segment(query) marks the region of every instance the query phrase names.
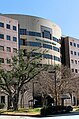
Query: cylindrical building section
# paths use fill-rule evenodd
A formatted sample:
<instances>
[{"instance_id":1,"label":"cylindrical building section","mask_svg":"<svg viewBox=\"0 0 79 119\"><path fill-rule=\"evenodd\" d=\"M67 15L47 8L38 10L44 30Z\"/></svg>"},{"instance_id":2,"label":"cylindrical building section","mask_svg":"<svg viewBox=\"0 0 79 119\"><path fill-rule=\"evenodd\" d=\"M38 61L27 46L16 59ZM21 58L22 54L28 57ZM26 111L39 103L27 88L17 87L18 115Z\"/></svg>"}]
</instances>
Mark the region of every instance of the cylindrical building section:
<instances>
[{"instance_id":1,"label":"cylindrical building section","mask_svg":"<svg viewBox=\"0 0 79 119\"><path fill-rule=\"evenodd\" d=\"M33 48L38 49L38 48L41 49L40 52L41 54L45 49L46 51L44 55L43 53L42 59L42 63L45 64L53 65L56 64L61 64L60 51L60 45L61 47L60 42L61 37L62 33L61 35L61 30L59 26L49 20L43 18L32 16L27 15L11 14L6 14L4 15L12 18L18 20L19 26L20 26L19 30L20 36L20 49L24 49L25 54L27 49L28 50L29 50ZM35 55L38 55L39 52L37 51L33 53L33 57Z\"/></svg>"}]
</instances>

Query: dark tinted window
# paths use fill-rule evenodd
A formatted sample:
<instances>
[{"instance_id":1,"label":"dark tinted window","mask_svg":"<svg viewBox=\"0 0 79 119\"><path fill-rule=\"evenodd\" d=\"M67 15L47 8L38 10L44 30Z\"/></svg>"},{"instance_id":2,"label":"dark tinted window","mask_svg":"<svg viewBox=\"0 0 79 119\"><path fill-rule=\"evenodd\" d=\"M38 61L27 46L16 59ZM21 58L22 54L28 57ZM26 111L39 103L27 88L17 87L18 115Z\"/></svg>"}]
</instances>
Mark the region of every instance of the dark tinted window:
<instances>
[{"instance_id":1,"label":"dark tinted window","mask_svg":"<svg viewBox=\"0 0 79 119\"><path fill-rule=\"evenodd\" d=\"M53 50L57 51L58 52L59 52L59 48L58 48L54 46L53 45Z\"/></svg>"},{"instance_id":2,"label":"dark tinted window","mask_svg":"<svg viewBox=\"0 0 79 119\"><path fill-rule=\"evenodd\" d=\"M73 51L71 51L71 54L73 54Z\"/></svg>"},{"instance_id":3,"label":"dark tinted window","mask_svg":"<svg viewBox=\"0 0 79 119\"><path fill-rule=\"evenodd\" d=\"M54 56L54 60L59 61L60 61L60 58L56 56Z\"/></svg>"},{"instance_id":4,"label":"dark tinted window","mask_svg":"<svg viewBox=\"0 0 79 119\"><path fill-rule=\"evenodd\" d=\"M4 27L4 23L0 22L0 27Z\"/></svg>"},{"instance_id":5,"label":"dark tinted window","mask_svg":"<svg viewBox=\"0 0 79 119\"><path fill-rule=\"evenodd\" d=\"M0 46L0 50L3 51L4 51L4 46Z\"/></svg>"},{"instance_id":6,"label":"dark tinted window","mask_svg":"<svg viewBox=\"0 0 79 119\"><path fill-rule=\"evenodd\" d=\"M17 49L15 48L13 48L13 53L17 53Z\"/></svg>"},{"instance_id":7,"label":"dark tinted window","mask_svg":"<svg viewBox=\"0 0 79 119\"><path fill-rule=\"evenodd\" d=\"M41 43L39 42L35 42L29 41L27 44L30 46L41 47Z\"/></svg>"},{"instance_id":8,"label":"dark tinted window","mask_svg":"<svg viewBox=\"0 0 79 119\"><path fill-rule=\"evenodd\" d=\"M51 39L51 36L50 31L44 30L44 32L42 32L42 37L45 38Z\"/></svg>"},{"instance_id":9,"label":"dark tinted window","mask_svg":"<svg viewBox=\"0 0 79 119\"><path fill-rule=\"evenodd\" d=\"M27 29L21 29L20 27L20 35L27 35Z\"/></svg>"},{"instance_id":10,"label":"dark tinted window","mask_svg":"<svg viewBox=\"0 0 79 119\"><path fill-rule=\"evenodd\" d=\"M58 42L59 44L59 39L58 39L54 37L53 36L53 41Z\"/></svg>"},{"instance_id":11,"label":"dark tinted window","mask_svg":"<svg viewBox=\"0 0 79 119\"><path fill-rule=\"evenodd\" d=\"M74 55L76 55L76 52L74 50Z\"/></svg>"},{"instance_id":12,"label":"dark tinted window","mask_svg":"<svg viewBox=\"0 0 79 119\"><path fill-rule=\"evenodd\" d=\"M0 38L3 39L4 39L4 34L0 34Z\"/></svg>"},{"instance_id":13,"label":"dark tinted window","mask_svg":"<svg viewBox=\"0 0 79 119\"><path fill-rule=\"evenodd\" d=\"M76 47L76 43L74 43L74 47Z\"/></svg>"},{"instance_id":14,"label":"dark tinted window","mask_svg":"<svg viewBox=\"0 0 79 119\"><path fill-rule=\"evenodd\" d=\"M0 63L4 63L4 58L0 58Z\"/></svg>"},{"instance_id":15,"label":"dark tinted window","mask_svg":"<svg viewBox=\"0 0 79 119\"><path fill-rule=\"evenodd\" d=\"M13 26L13 30L15 30L16 32L17 28L16 26L15 26Z\"/></svg>"},{"instance_id":16,"label":"dark tinted window","mask_svg":"<svg viewBox=\"0 0 79 119\"><path fill-rule=\"evenodd\" d=\"M52 48L52 46L47 44L43 44L43 48L53 49Z\"/></svg>"},{"instance_id":17,"label":"dark tinted window","mask_svg":"<svg viewBox=\"0 0 79 119\"><path fill-rule=\"evenodd\" d=\"M48 54L44 54L43 57L47 59L52 59L52 55Z\"/></svg>"},{"instance_id":18,"label":"dark tinted window","mask_svg":"<svg viewBox=\"0 0 79 119\"><path fill-rule=\"evenodd\" d=\"M7 40L11 40L11 38L8 34L6 37Z\"/></svg>"},{"instance_id":19,"label":"dark tinted window","mask_svg":"<svg viewBox=\"0 0 79 119\"><path fill-rule=\"evenodd\" d=\"M6 28L9 29L10 29L10 25L8 24L6 24Z\"/></svg>"},{"instance_id":20,"label":"dark tinted window","mask_svg":"<svg viewBox=\"0 0 79 119\"><path fill-rule=\"evenodd\" d=\"M17 39L16 37L15 37L13 37L13 41L15 41L16 43Z\"/></svg>"},{"instance_id":21,"label":"dark tinted window","mask_svg":"<svg viewBox=\"0 0 79 119\"><path fill-rule=\"evenodd\" d=\"M41 33L30 31L29 32L28 30L27 35L34 36L36 36L41 37Z\"/></svg>"},{"instance_id":22,"label":"dark tinted window","mask_svg":"<svg viewBox=\"0 0 79 119\"><path fill-rule=\"evenodd\" d=\"M11 59L7 59L7 64L10 64L11 63Z\"/></svg>"},{"instance_id":23,"label":"dark tinted window","mask_svg":"<svg viewBox=\"0 0 79 119\"><path fill-rule=\"evenodd\" d=\"M70 42L71 47L72 46L72 42Z\"/></svg>"},{"instance_id":24,"label":"dark tinted window","mask_svg":"<svg viewBox=\"0 0 79 119\"><path fill-rule=\"evenodd\" d=\"M7 52L11 52L11 48L9 47L7 47Z\"/></svg>"},{"instance_id":25,"label":"dark tinted window","mask_svg":"<svg viewBox=\"0 0 79 119\"><path fill-rule=\"evenodd\" d=\"M79 48L79 44L77 44L78 49Z\"/></svg>"},{"instance_id":26,"label":"dark tinted window","mask_svg":"<svg viewBox=\"0 0 79 119\"><path fill-rule=\"evenodd\" d=\"M26 47L27 43L27 40L23 39L20 39L20 45L25 45Z\"/></svg>"}]
</instances>

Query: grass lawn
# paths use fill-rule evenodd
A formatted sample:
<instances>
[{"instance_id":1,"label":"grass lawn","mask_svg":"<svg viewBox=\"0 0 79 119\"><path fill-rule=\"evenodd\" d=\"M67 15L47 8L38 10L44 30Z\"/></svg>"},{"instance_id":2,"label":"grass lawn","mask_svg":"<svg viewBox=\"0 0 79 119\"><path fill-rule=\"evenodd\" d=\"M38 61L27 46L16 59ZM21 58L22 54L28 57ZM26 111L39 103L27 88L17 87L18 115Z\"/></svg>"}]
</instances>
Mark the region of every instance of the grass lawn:
<instances>
[{"instance_id":1,"label":"grass lawn","mask_svg":"<svg viewBox=\"0 0 79 119\"><path fill-rule=\"evenodd\" d=\"M42 108L33 108L35 109L31 108L29 109L20 109L17 111L9 110L3 111L5 110L0 110L0 114L17 114L30 115L39 115L40 113L40 109Z\"/></svg>"}]
</instances>

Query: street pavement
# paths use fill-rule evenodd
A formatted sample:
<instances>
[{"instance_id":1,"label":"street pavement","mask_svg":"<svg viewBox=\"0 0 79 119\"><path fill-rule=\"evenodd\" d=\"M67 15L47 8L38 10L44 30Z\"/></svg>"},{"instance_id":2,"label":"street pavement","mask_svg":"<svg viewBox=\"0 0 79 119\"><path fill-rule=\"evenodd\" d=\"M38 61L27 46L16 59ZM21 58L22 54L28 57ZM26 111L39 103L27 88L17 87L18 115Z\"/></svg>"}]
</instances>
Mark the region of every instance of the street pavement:
<instances>
[{"instance_id":1,"label":"street pavement","mask_svg":"<svg viewBox=\"0 0 79 119\"><path fill-rule=\"evenodd\" d=\"M32 116L34 117L26 116L12 116L4 115L0 115L0 119L39 119L37 118L41 119L39 118L50 119L79 119L79 112L73 112L66 114L52 115L51 115L47 117L36 117Z\"/></svg>"}]
</instances>

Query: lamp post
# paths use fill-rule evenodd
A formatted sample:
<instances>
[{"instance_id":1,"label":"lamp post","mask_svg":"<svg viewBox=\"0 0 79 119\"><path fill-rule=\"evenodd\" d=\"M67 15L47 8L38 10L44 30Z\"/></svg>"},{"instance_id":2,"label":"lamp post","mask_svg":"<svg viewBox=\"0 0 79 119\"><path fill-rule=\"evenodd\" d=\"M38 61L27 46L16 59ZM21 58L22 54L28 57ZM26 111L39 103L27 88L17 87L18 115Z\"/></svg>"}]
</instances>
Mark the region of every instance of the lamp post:
<instances>
[{"instance_id":1,"label":"lamp post","mask_svg":"<svg viewBox=\"0 0 79 119\"><path fill-rule=\"evenodd\" d=\"M54 86L55 98L55 106L57 106L57 91L56 78L56 70L52 71L49 71L49 73L54 73L54 78L55 86L54 84L55 88Z\"/></svg>"}]
</instances>

